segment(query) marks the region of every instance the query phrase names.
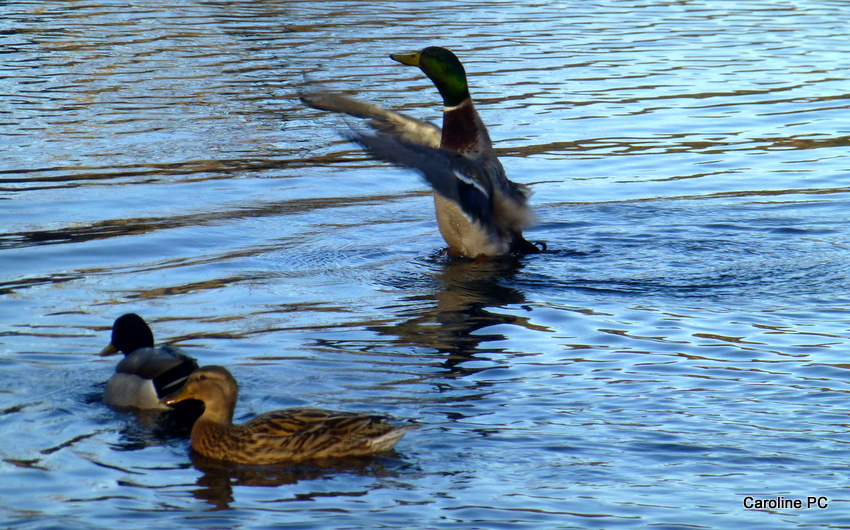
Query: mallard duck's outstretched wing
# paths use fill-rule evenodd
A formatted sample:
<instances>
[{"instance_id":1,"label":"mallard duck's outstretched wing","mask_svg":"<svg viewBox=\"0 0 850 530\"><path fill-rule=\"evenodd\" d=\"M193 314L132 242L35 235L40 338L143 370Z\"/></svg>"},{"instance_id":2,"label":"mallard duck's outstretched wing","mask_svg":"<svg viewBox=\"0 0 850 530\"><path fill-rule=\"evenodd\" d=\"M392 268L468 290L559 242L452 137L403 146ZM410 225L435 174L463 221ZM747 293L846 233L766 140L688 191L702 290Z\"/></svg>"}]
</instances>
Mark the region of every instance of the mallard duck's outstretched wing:
<instances>
[{"instance_id":1,"label":"mallard duck's outstretched wing","mask_svg":"<svg viewBox=\"0 0 850 530\"><path fill-rule=\"evenodd\" d=\"M456 152L407 142L397 137L364 133L354 130L343 133L378 158L397 165L417 170L437 193L456 204L468 219L480 227L491 241L504 241L506 249L510 252L525 254L539 253L541 248L525 240L522 236L522 229L530 224L533 216L527 203L532 191L524 185L515 183L504 176L504 171L496 159L474 160Z\"/></svg>"},{"instance_id":2,"label":"mallard duck's outstretched wing","mask_svg":"<svg viewBox=\"0 0 850 530\"><path fill-rule=\"evenodd\" d=\"M477 163L456 152L410 143L393 136L366 134L354 131L346 132L347 137L361 146L378 158L401 166L417 170L432 187L441 195L458 204L463 212L473 220L489 227L493 225L493 213L492 202L493 188L484 168Z\"/></svg>"},{"instance_id":3,"label":"mallard duck's outstretched wing","mask_svg":"<svg viewBox=\"0 0 850 530\"><path fill-rule=\"evenodd\" d=\"M408 142L435 148L440 147L441 135L441 129L434 124L427 122L396 112L385 109L379 106L336 93L325 92L305 93L300 94L301 101L311 107L321 110L340 113L367 120L368 125L382 134L397 136L403 140Z\"/></svg>"}]
</instances>

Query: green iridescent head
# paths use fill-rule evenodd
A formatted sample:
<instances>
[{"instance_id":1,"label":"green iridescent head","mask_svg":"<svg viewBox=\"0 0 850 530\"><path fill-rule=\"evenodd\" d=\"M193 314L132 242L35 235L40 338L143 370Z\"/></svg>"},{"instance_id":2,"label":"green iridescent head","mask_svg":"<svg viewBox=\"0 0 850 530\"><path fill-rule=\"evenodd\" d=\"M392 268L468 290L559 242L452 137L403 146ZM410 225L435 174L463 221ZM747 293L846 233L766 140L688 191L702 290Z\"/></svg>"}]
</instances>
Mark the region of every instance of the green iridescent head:
<instances>
[{"instance_id":1,"label":"green iridescent head","mask_svg":"<svg viewBox=\"0 0 850 530\"><path fill-rule=\"evenodd\" d=\"M405 65L418 66L432 81L442 96L445 107L455 107L470 97L464 67L455 55L450 51L441 47L427 47L417 53L407 55L403 54L393 54L389 57Z\"/></svg>"}]
</instances>

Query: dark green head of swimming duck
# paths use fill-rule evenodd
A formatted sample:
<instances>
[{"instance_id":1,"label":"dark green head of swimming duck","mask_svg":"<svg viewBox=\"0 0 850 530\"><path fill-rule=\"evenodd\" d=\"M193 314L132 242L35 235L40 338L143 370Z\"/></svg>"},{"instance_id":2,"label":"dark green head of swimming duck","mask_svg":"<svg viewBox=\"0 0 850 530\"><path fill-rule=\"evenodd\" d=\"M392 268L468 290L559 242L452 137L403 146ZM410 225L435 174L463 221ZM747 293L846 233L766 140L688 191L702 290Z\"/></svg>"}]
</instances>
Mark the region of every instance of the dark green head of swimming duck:
<instances>
[{"instance_id":1,"label":"dark green head of swimming duck","mask_svg":"<svg viewBox=\"0 0 850 530\"><path fill-rule=\"evenodd\" d=\"M406 65L419 67L432 81L442 96L446 107L455 107L470 97L464 67L455 55L447 49L440 47L427 47L419 52L412 54L395 54L389 55L392 59Z\"/></svg>"}]
</instances>

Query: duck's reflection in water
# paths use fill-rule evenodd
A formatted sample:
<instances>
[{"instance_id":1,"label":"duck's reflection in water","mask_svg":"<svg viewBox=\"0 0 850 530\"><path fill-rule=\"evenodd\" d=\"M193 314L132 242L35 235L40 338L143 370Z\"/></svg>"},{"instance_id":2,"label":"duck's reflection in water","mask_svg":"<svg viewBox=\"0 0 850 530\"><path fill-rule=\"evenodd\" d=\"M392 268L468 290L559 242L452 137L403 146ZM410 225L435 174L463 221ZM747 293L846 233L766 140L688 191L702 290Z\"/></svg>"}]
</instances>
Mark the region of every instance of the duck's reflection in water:
<instances>
[{"instance_id":1,"label":"duck's reflection in water","mask_svg":"<svg viewBox=\"0 0 850 530\"><path fill-rule=\"evenodd\" d=\"M193 496L221 510L228 509L234 500L234 488L238 486L275 487L331 478L341 474L375 478L396 478L407 471L410 464L393 457L397 454L393 451L377 456L318 460L288 464L268 465L263 466L234 464L219 460L211 459L192 451L190 454L191 462L201 475L197 480ZM367 495L362 488L356 491L339 491L329 492L325 490L313 492L306 490L292 493L290 497L282 496L279 502L310 500L314 497L338 496L343 497Z\"/></svg>"},{"instance_id":2,"label":"duck's reflection in water","mask_svg":"<svg viewBox=\"0 0 850 530\"><path fill-rule=\"evenodd\" d=\"M173 440L184 439L189 437L193 423L199 416L202 411L203 403L195 401L187 408L175 410L129 410L125 412L126 416L124 425L120 430L120 441L111 445L115 451L133 451L166 444Z\"/></svg>"},{"instance_id":3,"label":"duck's reflection in water","mask_svg":"<svg viewBox=\"0 0 850 530\"><path fill-rule=\"evenodd\" d=\"M509 324L537 330L546 328L532 324L528 318L509 312L499 312L497 308L521 306L526 301L523 291L508 285L521 267L521 260L517 257L476 261L468 260L446 260L433 276L438 287L434 293L406 298L402 301L410 307L397 312L406 319L391 325L376 325L368 328L381 334L395 336L399 343L416 347L432 348L445 355L445 367L454 372L466 372L461 364L478 353L489 353L500 352L500 348L483 348L482 344L507 339L502 333L479 333L480 330L502 324Z\"/></svg>"}]
</instances>

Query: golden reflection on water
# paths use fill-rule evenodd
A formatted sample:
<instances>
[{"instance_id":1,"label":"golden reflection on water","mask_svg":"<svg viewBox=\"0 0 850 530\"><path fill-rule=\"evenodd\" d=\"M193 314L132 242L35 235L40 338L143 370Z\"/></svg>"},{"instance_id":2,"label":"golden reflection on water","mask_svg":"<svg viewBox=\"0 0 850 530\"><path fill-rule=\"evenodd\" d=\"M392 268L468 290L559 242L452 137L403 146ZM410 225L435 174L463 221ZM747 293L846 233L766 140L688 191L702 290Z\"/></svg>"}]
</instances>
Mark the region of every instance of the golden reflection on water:
<instances>
[{"instance_id":1,"label":"golden reflection on water","mask_svg":"<svg viewBox=\"0 0 850 530\"><path fill-rule=\"evenodd\" d=\"M483 329L503 324L518 326L537 332L552 332L548 327L534 323L530 317L522 317L498 311L499 307L522 307L527 301L522 291L502 284L506 280L520 272L521 264L518 259L508 258L501 260L473 261L459 260L448 260L433 277L438 286L434 293L427 296L401 300L402 315L407 316L402 306L413 301L419 309L403 320L388 326L373 326L369 328L383 335L393 336L398 344L432 349L447 356L447 368L451 368L487 350L480 345L505 337L498 335L475 333Z\"/></svg>"},{"instance_id":2,"label":"golden reflection on water","mask_svg":"<svg viewBox=\"0 0 850 530\"><path fill-rule=\"evenodd\" d=\"M272 466L253 466L237 465L211 459L192 452L191 457L192 465L200 472L192 495L196 498L210 504L218 510L227 509L237 500L234 492L235 488L247 486L277 488L281 486L316 481L335 475L348 475L386 480L398 479L408 467L401 460L395 460L391 457L353 458L299 464ZM296 494L290 497L279 498L276 502L310 501L323 496L359 497L368 495L363 491L339 492L330 493L316 491Z\"/></svg>"}]
</instances>

